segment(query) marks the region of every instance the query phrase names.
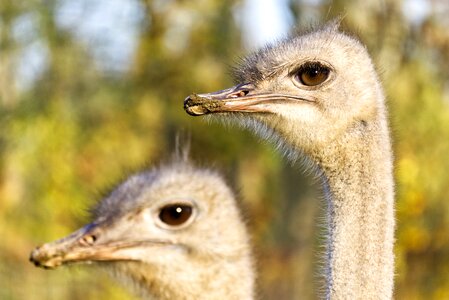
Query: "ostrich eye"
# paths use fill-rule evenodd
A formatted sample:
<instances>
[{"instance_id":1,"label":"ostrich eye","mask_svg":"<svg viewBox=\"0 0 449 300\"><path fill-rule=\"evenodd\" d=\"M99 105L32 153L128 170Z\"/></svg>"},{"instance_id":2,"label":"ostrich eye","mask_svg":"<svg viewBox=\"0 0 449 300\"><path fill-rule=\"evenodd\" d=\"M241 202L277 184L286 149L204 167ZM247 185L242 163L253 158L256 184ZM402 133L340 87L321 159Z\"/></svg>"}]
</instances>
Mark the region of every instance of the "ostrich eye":
<instances>
[{"instance_id":1,"label":"ostrich eye","mask_svg":"<svg viewBox=\"0 0 449 300\"><path fill-rule=\"evenodd\" d=\"M159 219L167 225L172 226L178 226L183 224L189 220L192 215L193 209L191 205L185 204L170 204L162 207L159 213Z\"/></svg>"},{"instance_id":2,"label":"ostrich eye","mask_svg":"<svg viewBox=\"0 0 449 300\"><path fill-rule=\"evenodd\" d=\"M330 73L330 69L326 66L320 63L316 62L310 62L301 66L295 75L298 81L304 85L309 86L316 86L324 82L328 78Z\"/></svg>"}]
</instances>

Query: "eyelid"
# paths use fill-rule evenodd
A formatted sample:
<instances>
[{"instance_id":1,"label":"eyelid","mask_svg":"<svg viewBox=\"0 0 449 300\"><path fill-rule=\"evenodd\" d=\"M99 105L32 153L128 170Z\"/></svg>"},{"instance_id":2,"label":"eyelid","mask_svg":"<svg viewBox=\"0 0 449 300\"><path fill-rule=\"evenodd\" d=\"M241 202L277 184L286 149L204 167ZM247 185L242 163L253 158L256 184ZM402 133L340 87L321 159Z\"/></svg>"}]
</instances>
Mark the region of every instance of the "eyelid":
<instances>
[{"instance_id":1,"label":"eyelid","mask_svg":"<svg viewBox=\"0 0 449 300\"><path fill-rule=\"evenodd\" d=\"M329 69L330 73L334 72L334 69L332 65L331 64L324 61L318 60L312 60L310 61L305 61L302 63L298 65L297 65L290 70L289 70L288 74L290 77L295 76L298 72L307 67L318 65L321 67L323 67Z\"/></svg>"}]
</instances>

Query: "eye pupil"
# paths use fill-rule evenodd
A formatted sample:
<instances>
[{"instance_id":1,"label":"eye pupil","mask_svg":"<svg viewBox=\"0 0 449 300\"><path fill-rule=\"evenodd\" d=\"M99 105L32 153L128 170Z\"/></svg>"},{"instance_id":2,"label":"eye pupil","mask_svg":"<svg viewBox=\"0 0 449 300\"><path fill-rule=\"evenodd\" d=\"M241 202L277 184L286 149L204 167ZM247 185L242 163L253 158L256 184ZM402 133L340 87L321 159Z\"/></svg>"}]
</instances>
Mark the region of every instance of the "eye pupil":
<instances>
[{"instance_id":1,"label":"eye pupil","mask_svg":"<svg viewBox=\"0 0 449 300\"><path fill-rule=\"evenodd\" d=\"M164 223L171 226L178 226L183 224L188 221L192 214L192 208L190 205L182 204L171 204L166 206L162 207L159 213L159 219Z\"/></svg>"},{"instance_id":2,"label":"eye pupil","mask_svg":"<svg viewBox=\"0 0 449 300\"><path fill-rule=\"evenodd\" d=\"M302 66L301 67L296 75L298 80L304 85L309 86L315 86L320 84L324 82L329 77L330 69L320 63L315 62L313 63L307 63Z\"/></svg>"}]
</instances>

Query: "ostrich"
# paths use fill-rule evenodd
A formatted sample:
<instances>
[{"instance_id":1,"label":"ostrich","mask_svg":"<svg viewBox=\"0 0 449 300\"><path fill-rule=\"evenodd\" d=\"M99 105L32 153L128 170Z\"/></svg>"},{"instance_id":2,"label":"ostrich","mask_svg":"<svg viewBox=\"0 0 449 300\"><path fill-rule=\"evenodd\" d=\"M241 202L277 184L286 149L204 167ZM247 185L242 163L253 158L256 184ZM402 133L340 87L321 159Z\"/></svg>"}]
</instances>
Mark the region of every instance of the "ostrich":
<instances>
[{"instance_id":1,"label":"ostrich","mask_svg":"<svg viewBox=\"0 0 449 300\"><path fill-rule=\"evenodd\" d=\"M235 78L238 84L232 88L208 94L193 94L184 100L184 109L192 116L220 113L223 118L233 118L246 127L250 127L264 138L272 140L292 157L302 157L313 166L321 180L327 205L327 236L324 271L324 299L391 299L393 290L394 264L393 246L395 221L394 216L394 187L392 171L392 155L384 96L381 85L372 62L364 46L357 40L339 31L337 21L311 32L287 38L276 44L270 45L245 58L235 70Z\"/></svg>"},{"instance_id":2,"label":"ostrich","mask_svg":"<svg viewBox=\"0 0 449 300\"><path fill-rule=\"evenodd\" d=\"M97 262L105 267L126 284L131 284L136 292L145 298L158 299L253 299L254 276L252 259L247 232L239 213L233 193L218 174L207 169L197 169L184 161L131 176L107 197L101 201L93 211L94 218L92 222L64 238L48 243L36 248L31 252L30 259L36 266L50 269L66 264L82 262Z\"/></svg>"}]
</instances>

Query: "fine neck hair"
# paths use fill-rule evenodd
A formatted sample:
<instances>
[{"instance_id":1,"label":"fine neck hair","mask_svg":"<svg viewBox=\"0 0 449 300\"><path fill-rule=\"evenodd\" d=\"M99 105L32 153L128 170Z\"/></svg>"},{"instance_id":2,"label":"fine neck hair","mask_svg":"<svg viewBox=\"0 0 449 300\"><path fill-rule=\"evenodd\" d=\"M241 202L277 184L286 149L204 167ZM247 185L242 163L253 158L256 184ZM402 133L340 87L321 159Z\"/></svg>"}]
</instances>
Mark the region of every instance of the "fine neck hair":
<instances>
[{"instance_id":1,"label":"fine neck hair","mask_svg":"<svg viewBox=\"0 0 449 300\"><path fill-rule=\"evenodd\" d=\"M321 150L327 154L320 156L328 159L318 162L320 170L327 206L327 249L324 273L326 282L325 294L327 299L391 299L393 290L394 258L393 250L395 221L394 216L394 198L392 166L392 160L388 134L385 124L371 124L378 128L366 129L373 134L363 133L356 137L352 136L350 140L344 137L333 145Z\"/></svg>"},{"instance_id":2,"label":"fine neck hair","mask_svg":"<svg viewBox=\"0 0 449 300\"><path fill-rule=\"evenodd\" d=\"M202 300L217 300L225 298L239 300L252 300L255 298L254 293L254 279L255 275L252 270L253 264L249 249L243 249L247 247L243 246L239 253L233 258L223 258L221 262L216 262L215 254L211 254L210 260L205 260L203 254L196 255L194 253L186 254L186 259L178 262L174 261L171 263L178 265L169 271L149 266L143 268L140 263L132 262L124 262L114 265L105 266L105 270L113 277L129 288L143 299L149 299L168 300L172 299L187 300L195 299ZM190 269L193 271L187 273L185 269ZM208 264L208 268L203 267Z\"/></svg>"},{"instance_id":3,"label":"fine neck hair","mask_svg":"<svg viewBox=\"0 0 449 300\"><path fill-rule=\"evenodd\" d=\"M304 137L292 120L275 122L265 120L280 117L270 115L256 116L253 128L265 138L275 138L278 148L284 149L290 158L306 156L320 178L326 202L326 250L322 275L325 281L324 299L391 299L394 285L394 256L393 252L395 221L394 214L394 198L393 161L385 108L381 102L376 102L380 104L373 114L372 120L356 122L336 136L321 143L310 143L304 148ZM266 124L276 124L267 129Z\"/></svg>"},{"instance_id":4,"label":"fine neck hair","mask_svg":"<svg viewBox=\"0 0 449 300\"><path fill-rule=\"evenodd\" d=\"M324 299L392 299L394 276L394 256L393 252L395 221L394 216L394 184L392 170L393 166L390 141L384 107L380 107L374 120L367 122L358 122L338 136L318 146L302 147L303 138L290 119L288 126L283 127L284 122L276 122L276 127L268 129L263 124L272 123L263 121L266 117L270 118L274 116L262 116L253 123L257 124L262 120L261 124L253 126L263 137L277 140L278 148L283 148L290 158L306 156L312 163L321 181L326 203L326 249L323 272L325 282Z\"/></svg>"}]
</instances>

